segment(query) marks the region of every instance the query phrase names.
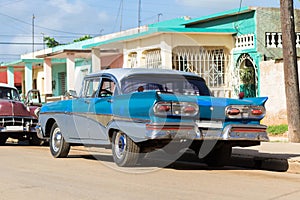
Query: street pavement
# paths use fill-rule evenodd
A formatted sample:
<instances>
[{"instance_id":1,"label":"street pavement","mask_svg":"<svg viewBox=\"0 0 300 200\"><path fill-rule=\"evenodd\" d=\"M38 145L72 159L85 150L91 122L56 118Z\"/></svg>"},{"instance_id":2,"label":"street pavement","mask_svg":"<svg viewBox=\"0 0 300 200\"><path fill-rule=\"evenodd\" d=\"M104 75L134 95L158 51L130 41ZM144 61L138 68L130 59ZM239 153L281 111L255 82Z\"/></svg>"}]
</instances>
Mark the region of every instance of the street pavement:
<instances>
[{"instance_id":1,"label":"street pavement","mask_svg":"<svg viewBox=\"0 0 300 200\"><path fill-rule=\"evenodd\" d=\"M270 142L262 142L261 145L243 148L239 147L234 147L233 150L231 162L231 165L243 167L247 167L257 169L269 170L274 171L281 171L293 173L300 173L300 143L290 143L286 137L270 137Z\"/></svg>"},{"instance_id":2,"label":"street pavement","mask_svg":"<svg viewBox=\"0 0 300 200\"><path fill-rule=\"evenodd\" d=\"M300 143L290 143L286 137L270 137L270 142L262 142L260 146L244 147L234 147L232 153L230 164L231 166L244 167L246 168L257 169L275 171L294 173L300 174ZM111 154L111 150L109 149L97 148L96 152L100 153ZM86 151L87 149L83 147L74 147L71 149L78 150L82 150ZM13 143L15 141L9 141ZM88 151L94 151L89 149Z\"/></svg>"}]
</instances>

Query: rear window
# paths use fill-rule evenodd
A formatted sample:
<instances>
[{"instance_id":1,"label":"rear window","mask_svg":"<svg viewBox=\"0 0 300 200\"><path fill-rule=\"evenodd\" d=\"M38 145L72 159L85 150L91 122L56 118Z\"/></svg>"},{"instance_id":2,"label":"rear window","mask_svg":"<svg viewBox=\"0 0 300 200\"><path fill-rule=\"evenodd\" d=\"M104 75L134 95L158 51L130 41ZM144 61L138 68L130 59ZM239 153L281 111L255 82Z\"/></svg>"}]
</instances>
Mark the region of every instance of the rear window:
<instances>
[{"instance_id":1,"label":"rear window","mask_svg":"<svg viewBox=\"0 0 300 200\"><path fill-rule=\"evenodd\" d=\"M206 96L210 96L210 92L208 88L203 79L199 77L199 78L191 76L185 76L169 74L168 75L146 74L148 75L142 74L144 75L136 75L125 78L121 82L121 87L122 93L126 94L134 92L151 91L151 90L163 92L167 93L171 93L187 95Z\"/></svg>"},{"instance_id":2,"label":"rear window","mask_svg":"<svg viewBox=\"0 0 300 200\"><path fill-rule=\"evenodd\" d=\"M4 99L13 100L20 101L20 97L18 91L12 88L4 87L0 87L0 99Z\"/></svg>"}]
</instances>

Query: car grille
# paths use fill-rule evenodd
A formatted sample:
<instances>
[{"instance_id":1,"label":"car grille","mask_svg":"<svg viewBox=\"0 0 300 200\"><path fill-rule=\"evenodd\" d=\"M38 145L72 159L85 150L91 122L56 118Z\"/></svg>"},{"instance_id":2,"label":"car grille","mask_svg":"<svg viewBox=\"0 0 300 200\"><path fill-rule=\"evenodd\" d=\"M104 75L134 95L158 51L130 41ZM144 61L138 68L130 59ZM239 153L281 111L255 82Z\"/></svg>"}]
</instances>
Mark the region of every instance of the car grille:
<instances>
[{"instance_id":1,"label":"car grille","mask_svg":"<svg viewBox=\"0 0 300 200\"><path fill-rule=\"evenodd\" d=\"M37 124L38 120L33 118L27 117L28 118L24 117L0 117L0 126L4 127L7 126L25 126L27 125L35 127Z\"/></svg>"}]
</instances>

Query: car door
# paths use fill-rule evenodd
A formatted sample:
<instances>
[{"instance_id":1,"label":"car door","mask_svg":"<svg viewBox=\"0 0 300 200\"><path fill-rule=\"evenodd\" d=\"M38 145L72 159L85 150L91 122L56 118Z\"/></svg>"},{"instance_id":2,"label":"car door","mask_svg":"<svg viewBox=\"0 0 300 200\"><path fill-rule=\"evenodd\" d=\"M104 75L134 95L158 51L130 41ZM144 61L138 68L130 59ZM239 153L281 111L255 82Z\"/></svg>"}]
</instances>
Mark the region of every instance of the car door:
<instances>
[{"instance_id":1,"label":"car door","mask_svg":"<svg viewBox=\"0 0 300 200\"><path fill-rule=\"evenodd\" d=\"M93 77L95 78L89 78L84 80L83 87L79 98L73 100L72 105L72 120L70 126L73 130L73 134L72 135L74 139L80 139L84 143L85 140L90 140L89 132L91 121L93 121L93 113L90 113L90 107L93 107L94 101L100 85L100 80L102 80L98 77Z\"/></svg>"},{"instance_id":2,"label":"car door","mask_svg":"<svg viewBox=\"0 0 300 200\"><path fill-rule=\"evenodd\" d=\"M92 98L90 103L89 110L90 115L93 116L93 119L89 121L89 130L88 128L89 137L93 139L93 140L97 140L108 141L108 137L106 133L106 127L108 123L112 120L112 107L113 97L115 89L115 85L116 85L114 81L108 77L102 77L100 87L95 98Z\"/></svg>"}]
</instances>

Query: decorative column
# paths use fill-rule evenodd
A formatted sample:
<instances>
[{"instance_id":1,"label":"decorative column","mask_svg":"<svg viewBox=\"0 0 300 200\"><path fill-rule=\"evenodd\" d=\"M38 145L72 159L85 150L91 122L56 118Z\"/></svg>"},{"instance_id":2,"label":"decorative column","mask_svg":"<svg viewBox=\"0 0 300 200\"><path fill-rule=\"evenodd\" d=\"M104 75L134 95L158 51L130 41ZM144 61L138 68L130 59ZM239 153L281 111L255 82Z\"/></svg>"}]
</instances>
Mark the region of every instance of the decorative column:
<instances>
[{"instance_id":1,"label":"decorative column","mask_svg":"<svg viewBox=\"0 0 300 200\"><path fill-rule=\"evenodd\" d=\"M32 63L30 62L26 62L25 65L25 93L26 95L28 91L32 89L32 82L33 84L32 77L33 79L32 74Z\"/></svg>"},{"instance_id":2,"label":"decorative column","mask_svg":"<svg viewBox=\"0 0 300 200\"><path fill-rule=\"evenodd\" d=\"M14 86L14 67L12 66L8 66L7 69L7 81L8 85L13 86Z\"/></svg>"},{"instance_id":3,"label":"decorative column","mask_svg":"<svg viewBox=\"0 0 300 200\"><path fill-rule=\"evenodd\" d=\"M72 90L74 90L75 89L74 85L75 87L75 80L74 82L75 76L75 54L73 53L68 53L67 56L66 60L67 70L66 68L67 74L67 91Z\"/></svg>"},{"instance_id":4,"label":"decorative column","mask_svg":"<svg viewBox=\"0 0 300 200\"><path fill-rule=\"evenodd\" d=\"M162 35L161 38L161 44L160 42L161 50L161 57L162 67L165 69L172 69L172 50L171 41L171 37L165 37L165 35Z\"/></svg>"},{"instance_id":5,"label":"decorative column","mask_svg":"<svg viewBox=\"0 0 300 200\"><path fill-rule=\"evenodd\" d=\"M146 65L142 64L142 61L143 53L141 48L138 48L137 51L136 65L135 68L142 68L140 67L145 68L145 66Z\"/></svg>"},{"instance_id":6,"label":"decorative column","mask_svg":"<svg viewBox=\"0 0 300 200\"><path fill-rule=\"evenodd\" d=\"M52 65L51 60L50 58L46 58L45 57L43 66L44 70L44 90L46 98L48 96L52 96Z\"/></svg>"},{"instance_id":7,"label":"decorative column","mask_svg":"<svg viewBox=\"0 0 300 200\"><path fill-rule=\"evenodd\" d=\"M100 55L101 57L101 52L99 48L93 48L92 51L92 72L96 72L101 70L101 60Z\"/></svg>"}]
</instances>

